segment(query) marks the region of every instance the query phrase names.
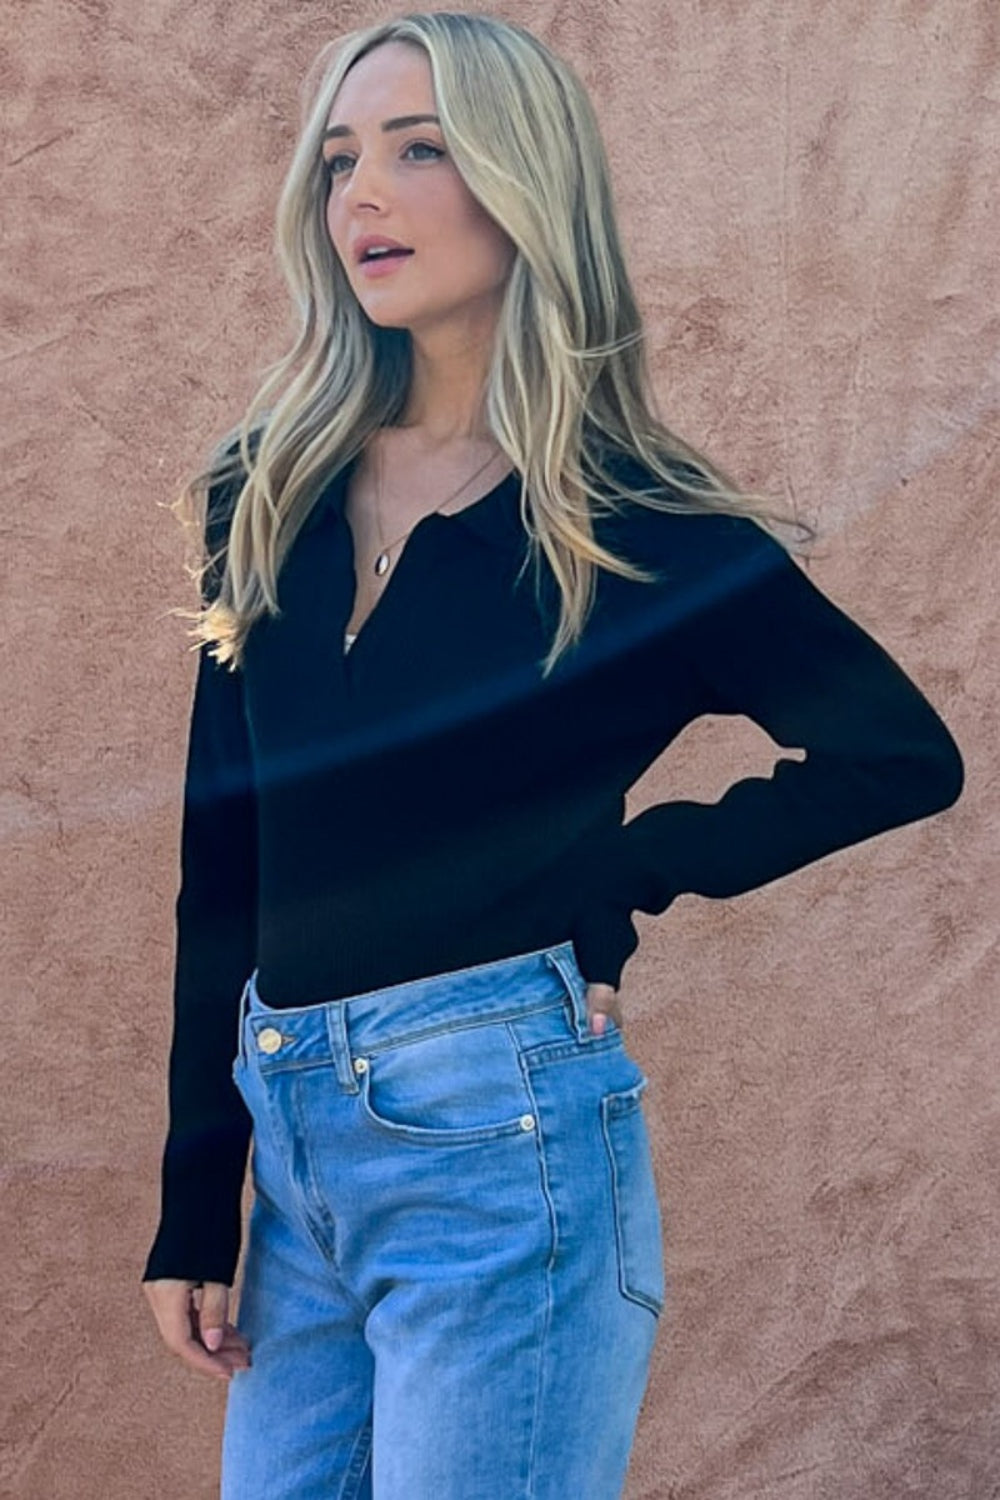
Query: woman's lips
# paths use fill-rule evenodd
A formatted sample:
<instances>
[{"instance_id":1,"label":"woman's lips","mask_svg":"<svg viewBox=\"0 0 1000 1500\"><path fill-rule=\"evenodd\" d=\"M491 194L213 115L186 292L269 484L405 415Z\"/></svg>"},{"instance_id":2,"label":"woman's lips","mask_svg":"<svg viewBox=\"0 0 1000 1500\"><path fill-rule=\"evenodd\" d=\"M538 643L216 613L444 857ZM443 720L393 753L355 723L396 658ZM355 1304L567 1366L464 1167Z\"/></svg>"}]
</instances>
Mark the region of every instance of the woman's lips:
<instances>
[{"instance_id":1,"label":"woman's lips","mask_svg":"<svg viewBox=\"0 0 1000 1500\"><path fill-rule=\"evenodd\" d=\"M364 260L359 263L359 270L363 275L373 278L388 275L412 258L413 251L405 254L393 254L381 256L368 260Z\"/></svg>"}]
</instances>

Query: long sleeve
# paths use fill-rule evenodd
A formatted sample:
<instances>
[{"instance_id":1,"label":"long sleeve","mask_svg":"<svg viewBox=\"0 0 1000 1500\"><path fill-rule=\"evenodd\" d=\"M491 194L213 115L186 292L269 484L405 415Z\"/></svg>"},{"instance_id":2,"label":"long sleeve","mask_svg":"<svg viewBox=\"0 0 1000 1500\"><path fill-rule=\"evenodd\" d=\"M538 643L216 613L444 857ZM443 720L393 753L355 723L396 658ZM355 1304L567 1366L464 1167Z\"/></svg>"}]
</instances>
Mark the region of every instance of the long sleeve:
<instances>
[{"instance_id":1,"label":"long sleeve","mask_svg":"<svg viewBox=\"0 0 1000 1500\"><path fill-rule=\"evenodd\" d=\"M650 807L624 826L608 858L603 919L587 942L588 978L618 985L623 960L636 944L628 923L632 909L658 915L682 892L726 898L766 884L832 852L939 811L956 801L963 783L963 765L954 739L920 691L879 645L818 590L778 544L750 521L728 520L713 528L726 547L680 633L664 640L664 650L689 652L699 689L699 713L746 716L762 727L781 748L805 750L805 760L780 758L772 776L740 779L714 805L677 800Z\"/></svg>"},{"instance_id":2,"label":"long sleeve","mask_svg":"<svg viewBox=\"0 0 1000 1500\"><path fill-rule=\"evenodd\" d=\"M232 1283L240 1247L242 1187L251 1131L251 1118L231 1078L231 1064L236 1051L239 997L255 961L257 884L255 790L240 673L218 666L203 649L200 657L191 718L181 837L181 881L176 906L176 949L173 1032L168 1069L169 1126L162 1162L162 1213L142 1281L169 1276Z\"/></svg>"}]
</instances>

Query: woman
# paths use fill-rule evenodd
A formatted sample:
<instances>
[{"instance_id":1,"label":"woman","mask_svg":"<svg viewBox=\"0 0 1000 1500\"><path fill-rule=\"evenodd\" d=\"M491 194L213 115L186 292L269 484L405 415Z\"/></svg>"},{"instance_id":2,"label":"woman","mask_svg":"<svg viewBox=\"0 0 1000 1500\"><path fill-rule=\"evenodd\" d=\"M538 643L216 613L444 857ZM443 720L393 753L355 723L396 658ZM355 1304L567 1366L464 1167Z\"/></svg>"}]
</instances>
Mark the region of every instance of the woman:
<instances>
[{"instance_id":1,"label":"woman","mask_svg":"<svg viewBox=\"0 0 1000 1500\"><path fill-rule=\"evenodd\" d=\"M322 64L279 208L279 247L303 323L296 346L259 391L238 436L189 493L208 491L207 558L186 790L163 1214L142 1281L166 1345L193 1369L228 1379L223 1496L486 1500L607 1500L620 1494L664 1296L659 1210L642 1106L645 1077L624 1044L620 973L636 945L633 912L663 913L680 892L734 896L835 850L948 806L961 790L961 758L941 719L880 647L813 587L765 525L765 511L650 413L638 318L615 228L606 160L588 99L572 71L521 28L483 15L414 14L353 34ZM623 825L625 792L689 721L705 713L746 714L806 759L781 758L773 777L738 781L716 805L668 801ZM241 1239L240 1194L252 1131L254 1192L237 1326L228 1313Z\"/></svg>"}]
</instances>

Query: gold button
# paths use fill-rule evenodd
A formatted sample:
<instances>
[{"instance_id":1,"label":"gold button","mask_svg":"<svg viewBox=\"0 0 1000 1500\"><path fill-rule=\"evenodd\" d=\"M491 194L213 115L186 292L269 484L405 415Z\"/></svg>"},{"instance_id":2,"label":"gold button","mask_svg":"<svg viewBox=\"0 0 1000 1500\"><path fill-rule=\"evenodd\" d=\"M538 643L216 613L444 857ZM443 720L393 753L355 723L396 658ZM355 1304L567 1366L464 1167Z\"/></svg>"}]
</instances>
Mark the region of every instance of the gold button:
<instances>
[{"instance_id":1,"label":"gold button","mask_svg":"<svg viewBox=\"0 0 1000 1500\"><path fill-rule=\"evenodd\" d=\"M283 1043L283 1038L280 1032L272 1027L266 1027L259 1032L257 1039L258 1048L265 1053L272 1054L278 1051Z\"/></svg>"},{"instance_id":2,"label":"gold button","mask_svg":"<svg viewBox=\"0 0 1000 1500\"><path fill-rule=\"evenodd\" d=\"M368 1068L368 1060L363 1057L359 1057L354 1060L353 1068L356 1074L361 1075L367 1072Z\"/></svg>"},{"instance_id":3,"label":"gold button","mask_svg":"<svg viewBox=\"0 0 1000 1500\"><path fill-rule=\"evenodd\" d=\"M531 1113L522 1115L520 1122L522 1130L529 1131L533 1129L535 1125L535 1118Z\"/></svg>"}]
</instances>

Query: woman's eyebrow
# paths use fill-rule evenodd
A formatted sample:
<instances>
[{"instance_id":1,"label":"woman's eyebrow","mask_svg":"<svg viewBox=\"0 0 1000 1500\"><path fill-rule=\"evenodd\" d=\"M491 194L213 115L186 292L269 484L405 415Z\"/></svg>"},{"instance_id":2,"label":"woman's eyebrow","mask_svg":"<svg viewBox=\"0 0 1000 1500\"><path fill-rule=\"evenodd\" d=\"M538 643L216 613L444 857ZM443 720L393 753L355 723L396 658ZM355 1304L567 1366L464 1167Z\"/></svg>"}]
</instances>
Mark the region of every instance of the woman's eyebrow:
<instances>
[{"instance_id":1,"label":"woman's eyebrow","mask_svg":"<svg viewBox=\"0 0 1000 1500\"><path fill-rule=\"evenodd\" d=\"M431 114L416 114L406 116L396 117L382 122L380 129L384 132L407 128L420 123L428 123L441 124L438 116ZM323 141L333 138L349 136L354 133L351 127L346 125L339 125L326 128L323 137Z\"/></svg>"}]
</instances>

